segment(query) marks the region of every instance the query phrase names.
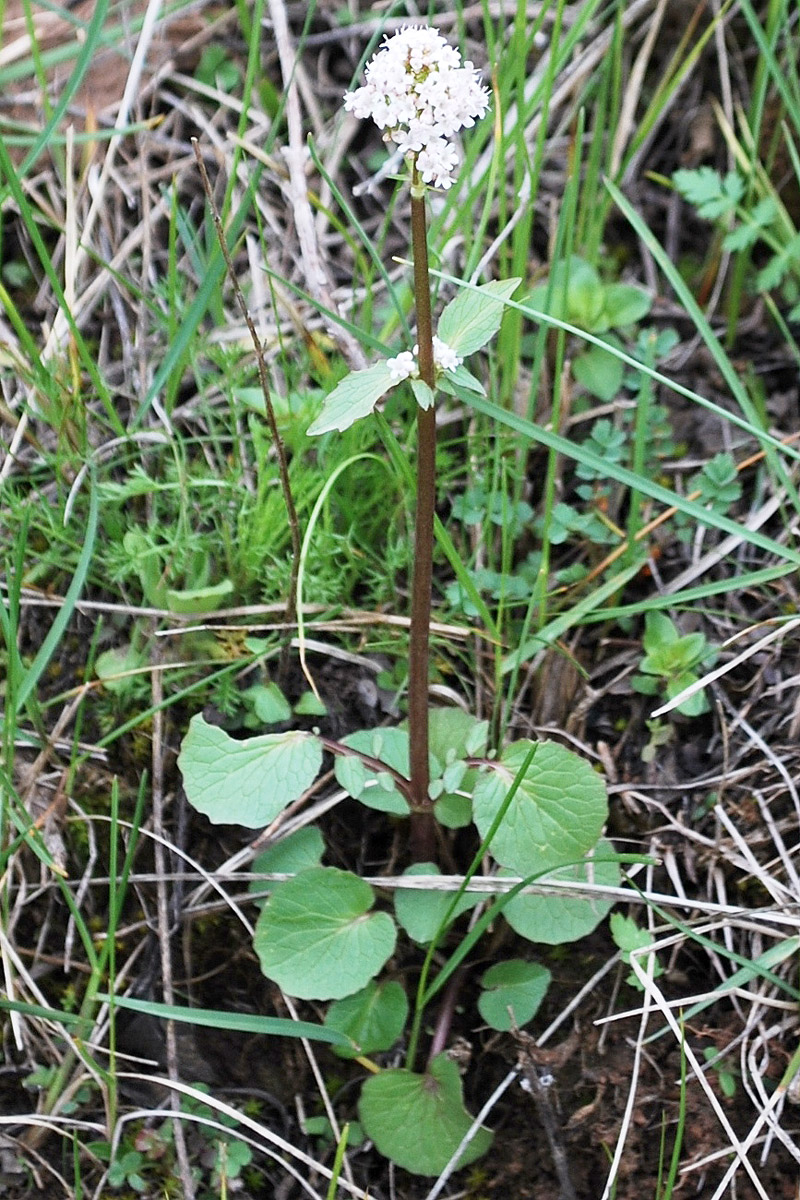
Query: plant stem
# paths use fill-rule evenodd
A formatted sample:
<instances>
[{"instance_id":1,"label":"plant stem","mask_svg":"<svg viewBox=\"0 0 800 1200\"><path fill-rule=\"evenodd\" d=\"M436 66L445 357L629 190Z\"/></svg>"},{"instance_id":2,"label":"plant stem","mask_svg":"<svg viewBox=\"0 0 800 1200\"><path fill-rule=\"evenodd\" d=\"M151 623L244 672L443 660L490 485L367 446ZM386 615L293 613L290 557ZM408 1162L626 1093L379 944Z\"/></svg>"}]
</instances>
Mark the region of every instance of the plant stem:
<instances>
[{"instance_id":1,"label":"plant stem","mask_svg":"<svg viewBox=\"0 0 800 1200\"><path fill-rule=\"evenodd\" d=\"M431 861L435 850L435 832L432 803L429 797L429 732L428 728L429 640L431 609L433 535L435 503L436 428L434 406L427 409L418 408L417 486L409 659L409 721L411 800L412 813L410 838L412 858L416 861ZM427 230L424 191L415 166L412 177L411 202L412 245L420 378L434 393L435 389L431 301L427 246Z\"/></svg>"}]
</instances>

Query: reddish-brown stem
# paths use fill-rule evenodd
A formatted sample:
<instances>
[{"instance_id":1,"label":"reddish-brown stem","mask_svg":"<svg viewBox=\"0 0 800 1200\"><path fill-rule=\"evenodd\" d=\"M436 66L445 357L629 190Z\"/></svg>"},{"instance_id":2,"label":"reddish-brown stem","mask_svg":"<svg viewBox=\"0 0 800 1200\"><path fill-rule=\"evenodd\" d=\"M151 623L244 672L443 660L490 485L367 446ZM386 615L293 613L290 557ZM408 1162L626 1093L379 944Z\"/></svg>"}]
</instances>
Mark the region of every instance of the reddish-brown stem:
<instances>
[{"instance_id":1,"label":"reddish-brown stem","mask_svg":"<svg viewBox=\"0 0 800 1200\"><path fill-rule=\"evenodd\" d=\"M418 408L417 486L409 657L409 718L411 806L411 854L414 861L431 861L435 852L435 827L429 790L429 637L431 613L432 566L435 493L436 427L433 403L426 409ZM414 168L411 193L411 218L419 371L421 379L434 393L435 377L433 350L433 332L427 246L427 230L424 191Z\"/></svg>"}]
</instances>

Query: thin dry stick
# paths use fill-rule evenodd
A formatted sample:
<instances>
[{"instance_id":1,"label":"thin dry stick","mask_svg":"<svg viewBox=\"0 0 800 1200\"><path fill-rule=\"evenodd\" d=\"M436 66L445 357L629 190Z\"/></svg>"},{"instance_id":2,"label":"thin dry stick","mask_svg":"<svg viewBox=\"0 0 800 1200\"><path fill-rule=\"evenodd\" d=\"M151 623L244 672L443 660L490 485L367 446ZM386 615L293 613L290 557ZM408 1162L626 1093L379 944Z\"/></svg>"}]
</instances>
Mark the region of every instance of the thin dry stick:
<instances>
[{"instance_id":1,"label":"thin dry stick","mask_svg":"<svg viewBox=\"0 0 800 1200\"><path fill-rule=\"evenodd\" d=\"M222 223L197 139L193 137L192 144L206 195L211 211L218 240L239 307L252 339L257 363L260 386L264 397L268 423L278 459L280 481L289 522L292 548L292 561L286 611L287 634L281 654L279 676L282 683L286 679L291 646L290 628L294 621L297 597L297 587L301 550L301 541L299 523L290 485L286 452L278 428L272 401L267 367L262 345L240 287L230 255Z\"/></svg>"}]
</instances>

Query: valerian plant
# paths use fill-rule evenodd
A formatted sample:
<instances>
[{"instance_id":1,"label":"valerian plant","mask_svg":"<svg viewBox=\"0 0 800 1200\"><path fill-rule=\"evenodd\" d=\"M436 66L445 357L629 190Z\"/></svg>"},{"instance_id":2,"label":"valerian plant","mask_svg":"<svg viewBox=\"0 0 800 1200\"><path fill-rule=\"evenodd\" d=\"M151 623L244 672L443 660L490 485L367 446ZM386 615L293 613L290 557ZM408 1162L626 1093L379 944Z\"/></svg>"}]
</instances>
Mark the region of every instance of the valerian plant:
<instances>
[{"instance_id":1,"label":"valerian plant","mask_svg":"<svg viewBox=\"0 0 800 1200\"><path fill-rule=\"evenodd\" d=\"M344 429L369 413L392 388L408 384L416 401L417 437L415 542L408 677L408 721L400 726L359 731L338 742L315 731L268 733L238 741L196 714L184 740L179 761L189 802L213 822L266 827L314 783L326 752L334 757L336 778L345 792L365 806L408 821L408 865L404 886L394 889L393 914L371 884L350 871L321 865L325 845L319 831L306 829L264 852L254 869L290 876L272 885L257 922L254 944L264 974L294 998L331 1001L325 1023L352 1040L351 1058L380 1053L404 1043L406 1065L381 1069L375 1064L362 1089L358 1117L380 1153L412 1172L436 1176L456 1157L461 1166L486 1152L492 1136L465 1111L458 1068L446 1053L451 1020L470 954L485 932L503 919L527 942L554 944L573 941L596 927L611 905L579 894L586 881L612 886L618 882L618 860L601 835L608 811L604 782L588 763L556 742L523 740L490 752L487 723L459 709L429 708L429 642L435 490L437 392L456 393L463 401L485 389L463 362L492 339L520 279L464 287L442 311L434 333L428 264L426 194L430 186L445 189L455 184L458 159L453 137L487 112L490 98L475 69L433 29L415 26L390 36L366 68L366 84L345 96L345 109L379 124L387 141L400 148L408 166L417 344L347 377L331 392L308 432L313 436ZM480 981L479 1015L491 1028L505 1030L533 1019L549 984L549 972L532 958L515 958L484 969ZM449 830L474 825L475 855L450 890L436 889L439 852ZM391 967L401 932L421 957L415 993L410 997ZM544 876L574 885L575 890L554 896L531 894L526 886ZM496 877L488 884L471 881L488 860ZM469 913L469 923L458 938L448 939L448 930Z\"/></svg>"}]
</instances>

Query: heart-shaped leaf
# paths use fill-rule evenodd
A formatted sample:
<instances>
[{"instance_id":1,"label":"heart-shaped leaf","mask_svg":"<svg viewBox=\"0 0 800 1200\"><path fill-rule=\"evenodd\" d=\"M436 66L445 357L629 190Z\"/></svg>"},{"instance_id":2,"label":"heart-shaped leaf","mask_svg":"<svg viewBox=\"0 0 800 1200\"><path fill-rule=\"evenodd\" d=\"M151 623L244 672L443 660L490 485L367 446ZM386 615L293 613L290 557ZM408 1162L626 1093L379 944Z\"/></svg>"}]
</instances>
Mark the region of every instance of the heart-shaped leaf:
<instances>
[{"instance_id":1,"label":"heart-shaped leaf","mask_svg":"<svg viewBox=\"0 0 800 1200\"><path fill-rule=\"evenodd\" d=\"M544 998L552 978L550 971L540 964L517 959L496 963L485 972L481 980L482 992L478 1001L478 1008L485 1022L494 1029L505 1032L512 1028L512 1017L514 1026L521 1027L532 1019Z\"/></svg>"},{"instance_id":2,"label":"heart-shaped leaf","mask_svg":"<svg viewBox=\"0 0 800 1200\"><path fill-rule=\"evenodd\" d=\"M380 1153L411 1173L429 1176L440 1175L470 1128L472 1121L463 1104L462 1086L457 1066L443 1053L434 1058L425 1074L417 1074L404 1069L386 1070L370 1077L364 1085L359 1105L360 1122ZM464 1166L485 1154L491 1144L492 1133L480 1127L461 1155L458 1166Z\"/></svg>"},{"instance_id":3,"label":"heart-shaped leaf","mask_svg":"<svg viewBox=\"0 0 800 1200\"><path fill-rule=\"evenodd\" d=\"M343 1033L355 1043L355 1048L338 1047L335 1052L344 1057L354 1058L359 1054L367 1054L390 1049L402 1034L408 1015L408 1000L402 985L395 981L378 983L373 980L355 994L334 1002L329 1008L324 1021L325 1026Z\"/></svg>"},{"instance_id":4,"label":"heart-shaped leaf","mask_svg":"<svg viewBox=\"0 0 800 1200\"><path fill-rule=\"evenodd\" d=\"M556 743L546 741L537 744L534 757L511 802L489 848L496 861L523 877L581 858L596 844L607 815L606 793L602 779L584 759ZM529 740L520 740L507 747L498 761L482 771L473 794L474 819L481 836L485 837L532 746Z\"/></svg>"},{"instance_id":5,"label":"heart-shaped leaf","mask_svg":"<svg viewBox=\"0 0 800 1200\"><path fill-rule=\"evenodd\" d=\"M290 995L305 999L339 999L363 988L381 969L393 952L396 939L396 929L388 913L370 913L375 898L372 888L357 876L337 869L320 867L307 870L276 886L258 919L254 939L254 947L259 957L263 973Z\"/></svg>"},{"instance_id":6,"label":"heart-shaped leaf","mask_svg":"<svg viewBox=\"0 0 800 1200\"><path fill-rule=\"evenodd\" d=\"M200 713L192 718L178 761L188 799L193 807L217 824L236 824L251 828L259 828L270 824L280 812L301 795L313 782L320 770L322 759L321 742L314 735L300 731L263 735L243 740L234 740L223 730L206 722Z\"/></svg>"}]
</instances>

